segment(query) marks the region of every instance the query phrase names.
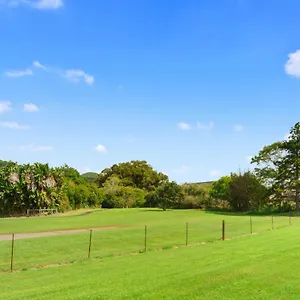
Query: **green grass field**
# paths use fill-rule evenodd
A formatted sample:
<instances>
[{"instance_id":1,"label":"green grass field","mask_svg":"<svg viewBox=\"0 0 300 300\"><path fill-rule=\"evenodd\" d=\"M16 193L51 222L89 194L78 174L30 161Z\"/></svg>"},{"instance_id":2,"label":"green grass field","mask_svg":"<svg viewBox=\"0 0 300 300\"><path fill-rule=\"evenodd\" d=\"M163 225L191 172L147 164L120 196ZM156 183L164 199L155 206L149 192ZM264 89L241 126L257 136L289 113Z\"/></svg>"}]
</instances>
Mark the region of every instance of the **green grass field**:
<instances>
[{"instance_id":1,"label":"green grass field","mask_svg":"<svg viewBox=\"0 0 300 300\"><path fill-rule=\"evenodd\" d=\"M230 238L250 234L250 216L225 215L194 210L172 210L164 212L159 210L131 209L114 210L94 211L89 214L82 215L82 212L57 216L46 217L1 219L0 223L1 233L47 231L54 230L114 226L114 229L98 231L93 231L91 257L97 259L126 254L143 252L145 245L145 225L147 225L147 251L160 250L185 245L186 241L186 225L188 221L188 244L198 244L202 242L211 242L221 240L221 223L224 219L226 223L226 238ZM84 233L17 240L15 242L14 270L22 270L50 265L65 264L83 261L87 258L89 245L89 230ZM0 241L0 272L9 271L10 267L11 241ZM252 217L253 232L269 231L272 227L272 217L268 216ZM274 220L274 229L289 226L289 218L276 216ZM295 217L291 220L295 226L299 223L300 219Z\"/></svg>"},{"instance_id":2,"label":"green grass field","mask_svg":"<svg viewBox=\"0 0 300 300\"><path fill-rule=\"evenodd\" d=\"M0 274L1 286L0 296L1 300L15 299L60 299L64 300L73 299L194 299L299 299L300 289L299 283L300 274L297 266L300 260L299 226L292 226L277 230L263 232L259 234L225 241L219 241L202 245L156 252L152 251L136 255L127 255L116 257L108 257L101 259L93 259L70 265L36 270L31 270L10 274Z\"/></svg>"}]
</instances>

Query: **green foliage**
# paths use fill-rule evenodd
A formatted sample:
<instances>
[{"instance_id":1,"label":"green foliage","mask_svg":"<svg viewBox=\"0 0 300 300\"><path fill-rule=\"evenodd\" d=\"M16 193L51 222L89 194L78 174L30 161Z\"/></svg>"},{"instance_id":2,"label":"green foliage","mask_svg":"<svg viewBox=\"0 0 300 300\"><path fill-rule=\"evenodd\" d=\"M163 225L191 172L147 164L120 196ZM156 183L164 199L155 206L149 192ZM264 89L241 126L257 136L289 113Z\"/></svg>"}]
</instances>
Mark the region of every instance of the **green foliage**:
<instances>
[{"instance_id":1,"label":"green foliage","mask_svg":"<svg viewBox=\"0 0 300 300\"><path fill-rule=\"evenodd\" d=\"M102 206L105 208L118 208L139 207L144 205L146 192L143 190L129 186L124 186L120 178L116 175L112 175L112 176L108 178L101 189L100 189L103 194L104 200Z\"/></svg>"},{"instance_id":2,"label":"green foliage","mask_svg":"<svg viewBox=\"0 0 300 300\"><path fill-rule=\"evenodd\" d=\"M229 201L230 197L230 195L229 186L232 180L232 177L230 176L222 176L218 181L214 182L210 191L210 196L216 199L227 201Z\"/></svg>"},{"instance_id":3,"label":"green foliage","mask_svg":"<svg viewBox=\"0 0 300 300\"><path fill-rule=\"evenodd\" d=\"M210 205L209 204L209 194L207 189L202 185L195 183L191 183L189 184L187 183L182 185L184 196L181 202L180 203L179 208L188 209L194 209L205 208Z\"/></svg>"},{"instance_id":4,"label":"green foliage","mask_svg":"<svg viewBox=\"0 0 300 300\"><path fill-rule=\"evenodd\" d=\"M266 202L267 196L267 188L261 184L255 175L250 172L247 172L243 174L231 174L231 180L229 184L229 195L228 201L231 207L235 211L249 211L249 210L253 211L260 210Z\"/></svg>"},{"instance_id":5,"label":"green foliage","mask_svg":"<svg viewBox=\"0 0 300 300\"><path fill-rule=\"evenodd\" d=\"M153 202L164 210L168 208L174 207L178 207L182 201L184 197L184 191L182 187L175 182L173 181L171 182L165 182L156 188L154 192L150 195L153 197Z\"/></svg>"},{"instance_id":6,"label":"green foliage","mask_svg":"<svg viewBox=\"0 0 300 300\"><path fill-rule=\"evenodd\" d=\"M1 168L7 165L9 162L1 160L0 161L0 168Z\"/></svg>"},{"instance_id":7,"label":"green foliage","mask_svg":"<svg viewBox=\"0 0 300 300\"><path fill-rule=\"evenodd\" d=\"M36 163L32 165L20 165L10 162L0 169L0 213L2 214L23 213L28 208L34 209L45 208L55 208L59 207L60 203L64 201L64 191L63 193L64 184L62 175L59 170L50 168L47 164Z\"/></svg>"},{"instance_id":8,"label":"green foliage","mask_svg":"<svg viewBox=\"0 0 300 300\"><path fill-rule=\"evenodd\" d=\"M270 188L271 194L271 200L279 205L283 204L289 206L289 202L291 201L295 203L297 211L300 211L300 123L298 122L291 128L289 136L287 140L274 143L268 146L266 146L261 150L257 156L252 159L252 163L258 164L255 170L258 177Z\"/></svg>"},{"instance_id":9,"label":"green foliage","mask_svg":"<svg viewBox=\"0 0 300 300\"><path fill-rule=\"evenodd\" d=\"M106 181L112 176L116 176L122 181L122 185L140 189L147 191L153 191L158 186L162 183L168 180L168 177L162 173L157 172L145 161L134 160L136 161L132 161L113 165L111 168L107 168L102 171L99 175L97 181L100 187L103 187Z\"/></svg>"},{"instance_id":10,"label":"green foliage","mask_svg":"<svg viewBox=\"0 0 300 300\"><path fill-rule=\"evenodd\" d=\"M250 172L246 172L243 174L239 173L239 174L232 173L231 176L224 176L214 183L210 192L210 195L212 199L211 202L212 207L219 208L230 208L235 211L238 211L261 210L267 202L268 190L259 180L255 175Z\"/></svg>"}]
</instances>

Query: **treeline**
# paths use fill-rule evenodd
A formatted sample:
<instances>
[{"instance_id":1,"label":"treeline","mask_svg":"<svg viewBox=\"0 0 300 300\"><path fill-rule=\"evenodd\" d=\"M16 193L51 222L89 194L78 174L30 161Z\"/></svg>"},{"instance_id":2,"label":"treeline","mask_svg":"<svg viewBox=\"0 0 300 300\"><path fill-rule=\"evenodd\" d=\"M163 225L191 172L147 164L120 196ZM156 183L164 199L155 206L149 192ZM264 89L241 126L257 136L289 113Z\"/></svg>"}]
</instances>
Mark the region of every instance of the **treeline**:
<instances>
[{"instance_id":1,"label":"treeline","mask_svg":"<svg viewBox=\"0 0 300 300\"><path fill-rule=\"evenodd\" d=\"M103 170L100 174L90 173L80 175L77 170L66 165L58 168L51 168L46 164L39 163L22 165L12 162L1 161L0 172L0 215L15 215L24 214L27 209L38 209L43 208L63 211L87 207L119 208L142 207L181 208L198 208L203 205L203 201L209 194L196 184L179 186L176 182L170 182L168 176L155 170L145 161L134 161L117 164Z\"/></svg>"},{"instance_id":2,"label":"treeline","mask_svg":"<svg viewBox=\"0 0 300 300\"><path fill-rule=\"evenodd\" d=\"M11 162L0 161L0 215L6 215L23 214L27 209L54 208L62 211L87 207L119 208L142 207L152 207L186 209L198 208L203 209L229 209L235 211L263 211L267 210L280 211L300 210L300 123L296 123L291 129L288 139L265 147L251 160L256 166L253 172L248 171L223 177L211 185L187 184L179 185L175 182L169 180L168 176L155 170L145 161L133 161L117 164L103 170L100 174L92 173L81 175L77 170L66 165L58 168L51 168L46 164L21 165Z\"/></svg>"}]
</instances>

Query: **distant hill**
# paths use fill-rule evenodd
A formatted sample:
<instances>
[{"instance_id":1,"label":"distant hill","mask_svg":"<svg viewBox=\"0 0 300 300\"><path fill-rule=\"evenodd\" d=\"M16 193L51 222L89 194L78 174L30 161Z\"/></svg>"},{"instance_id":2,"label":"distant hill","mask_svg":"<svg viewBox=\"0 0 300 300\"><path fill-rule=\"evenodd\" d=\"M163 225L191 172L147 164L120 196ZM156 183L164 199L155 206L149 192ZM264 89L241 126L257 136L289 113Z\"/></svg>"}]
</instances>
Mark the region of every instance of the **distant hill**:
<instances>
[{"instance_id":1,"label":"distant hill","mask_svg":"<svg viewBox=\"0 0 300 300\"><path fill-rule=\"evenodd\" d=\"M209 191L211 189L212 185L215 181L207 181L205 182L201 182L187 183L188 184L201 186L201 188L202 188Z\"/></svg>"},{"instance_id":2,"label":"distant hill","mask_svg":"<svg viewBox=\"0 0 300 300\"><path fill-rule=\"evenodd\" d=\"M88 172L81 175L81 176L86 179L89 183L95 183L96 179L97 181L98 175L98 174L94 172Z\"/></svg>"}]
</instances>

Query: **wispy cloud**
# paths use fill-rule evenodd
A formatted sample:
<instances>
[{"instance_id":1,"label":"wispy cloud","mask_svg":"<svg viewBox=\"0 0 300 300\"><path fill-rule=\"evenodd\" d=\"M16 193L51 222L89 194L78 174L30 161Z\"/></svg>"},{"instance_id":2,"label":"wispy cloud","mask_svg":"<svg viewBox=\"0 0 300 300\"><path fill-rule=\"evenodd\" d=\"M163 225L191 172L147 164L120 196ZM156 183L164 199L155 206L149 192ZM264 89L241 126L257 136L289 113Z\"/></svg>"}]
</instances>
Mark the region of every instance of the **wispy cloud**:
<instances>
[{"instance_id":1,"label":"wispy cloud","mask_svg":"<svg viewBox=\"0 0 300 300\"><path fill-rule=\"evenodd\" d=\"M298 50L293 53L290 53L288 56L289 58L285 65L285 72L289 75L297 77L300 77L300 50Z\"/></svg>"},{"instance_id":2,"label":"wispy cloud","mask_svg":"<svg viewBox=\"0 0 300 300\"><path fill-rule=\"evenodd\" d=\"M70 69L64 72L64 77L68 78L67 79L72 81L76 83L80 82L82 80L89 85L93 85L93 84L95 80L93 76L86 73L82 70Z\"/></svg>"},{"instance_id":3,"label":"wispy cloud","mask_svg":"<svg viewBox=\"0 0 300 300\"><path fill-rule=\"evenodd\" d=\"M179 122L177 125L179 129L184 130L191 130L192 128L192 126L188 123L183 122Z\"/></svg>"},{"instance_id":4,"label":"wispy cloud","mask_svg":"<svg viewBox=\"0 0 300 300\"><path fill-rule=\"evenodd\" d=\"M94 148L97 152L106 153L108 152L105 146L101 144L99 144Z\"/></svg>"},{"instance_id":5,"label":"wispy cloud","mask_svg":"<svg viewBox=\"0 0 300 300\"><path fill-rule=\"evenodd\" d=\"M210 121L212 122L210 122L207 124L203 124L199 122L197 122L197 128L201 130L209 130L213 128L214 126L214 122Z\"/></svg>"},{"instance_id":6,"label":"wispy cloud","mask_svg":"<svg viewBox=\"0 0 300 300\"><path fill-rule=\"evenodd\" d=\"M16 70L4 72L4 75L8 77L21 77L35 74L31 68L43 70L43 71L48 72L67 79L70 81L75 83L84 82L89 85L93 85L95 81L95 77L91 75L80 69L66 69L56 68L49 66L43 64L36 60L32 63L31 67L24 70Z\"/></svg>"},{"instance_id":7,"label":"wispy cloud","mask_svg":"<svg viewBox=\"0 0 300 300\"><path fill-rule=\"evenodd\" d=\"M17 122L0 122L0 127L3 127L11 129L22 130L30 129L31 128L27 125L20 124Z\"/></svg>"},{"instance_id":8,"label":"wispy cloud","mask_svg":"<svg viewBox=\"0 0 300 300\"><path fill-rule=\"evenodd\" d=\"M29 145L24 145L19 147L18 149L21 151L37 152L52 151L54 148L51 146L46 146L40 145L42 146L36 146L31 144Z\"/></svg>"},{"instance_id":9,"label":"wispy cloud","mask_svg":"<svg viewBox=\"0 0 300 300\"><path fill-rule=\"evenodd\" d=\"M173 170L173 173L180 174L187 174L190 170L190 168L189 167L185 165L181 165L180 167Z\"/></svg>"},{"instance_id":10,"label":"wispy cloud","mask_svg":"<svg viewBox=\"0 0 300 300\"><path fill-rule=\"evenodd\" d=\"M3 113L7 112L11 110L12 110L12 105L11 101L0 101L0 114Z\"/></svg>"},{"instance_id":11,"label":"wispy cloud","mask_svg":"<svg viewBox=\"0 0 300 300\"><path fill-rule=\"evenodd\" d=\"M43 65L38 61L34 61L33 64L34 67L40 69L47 71L49 69L47 67Z\"/></svg>"},{"instance_id":12,"label":"wispy cloud","mask_svg":"<svg viewBox=\"0 0 300 300\"><path fill-rule=\"evenodd\" d=\"M25 112L37 112L39 111L39 107L37 105L30 103L26 104L24 104L23 108Z\"/></svg>"},{"instance_id":13,"label":"wispy cloud","mask_svg":"<svg viewBox=\"0 0 300 300\"><path fill-rule=\"evenodd\" d=\"M16 7L22 5L26 5L36 9L43 10L52 10L60 8L64 5L63 0L10 0L8 3L8 5L12 7Z\"/></svg>"},{"instance_id":14,"label":"wispy cloud","mask_svg":"<svg viewBox=\"0 0 300 300\"><path fill-rule=\"evenodd\" d=\"M28 68L24 70L15 70L7 71L3 74L7 77L15 78L27 76L33 75L33 71L30 69Z\"/></svg>"},{"instance_id":15,"label":"wispy cloud","mask_svg":"<svg viewBox=\"0 0 300 300\"><path fill-rule=\"evenodd\" d=\"M242 125L235 125L234 127L234 131L238 132L242 132L244 130L244 126Z\"/></svg>"}]
</instances>

